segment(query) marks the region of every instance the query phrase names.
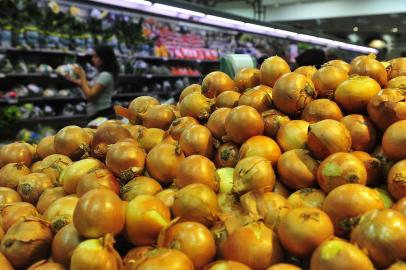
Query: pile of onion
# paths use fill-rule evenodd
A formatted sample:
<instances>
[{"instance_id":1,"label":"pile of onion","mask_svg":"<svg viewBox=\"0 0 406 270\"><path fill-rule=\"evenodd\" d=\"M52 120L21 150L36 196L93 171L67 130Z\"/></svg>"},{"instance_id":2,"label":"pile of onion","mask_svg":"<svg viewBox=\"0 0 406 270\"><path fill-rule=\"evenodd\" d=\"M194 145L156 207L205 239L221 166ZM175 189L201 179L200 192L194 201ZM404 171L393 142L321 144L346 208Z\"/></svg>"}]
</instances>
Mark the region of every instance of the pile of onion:
<instances>
[{"instance_id":1,"label":"pile of onion","mask_svg":"<svg viewBox=\"0 0 406 270\"><path fill-rule=\"evenodd\" d=\"M244 92L247 88L252 88L260 84L260 74L261 76L260 70L259 70L255 68L243 68L235 75L234 82L235 86L238 90L240 92Z\"/></svg>"}]
</instances>

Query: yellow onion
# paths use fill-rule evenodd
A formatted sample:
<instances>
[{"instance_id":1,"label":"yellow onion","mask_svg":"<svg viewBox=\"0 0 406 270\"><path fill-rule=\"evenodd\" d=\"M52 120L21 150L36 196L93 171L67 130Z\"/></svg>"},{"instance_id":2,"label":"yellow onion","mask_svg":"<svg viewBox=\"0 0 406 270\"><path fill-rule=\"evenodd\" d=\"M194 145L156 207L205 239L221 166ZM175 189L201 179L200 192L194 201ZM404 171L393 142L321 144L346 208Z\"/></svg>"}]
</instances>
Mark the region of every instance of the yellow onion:
<instances>
[{"instance_id":1,"label":"yellow onion","mask_svg":"<svg viewBox=\"0 0 406 270\"><path fill-rule=\"evenodd\" d=\"M359 248L367 251L368 255L379 268L389 267L393 263L406 257L406 217L399 212L389 209L376 209L366 213L360 217L360 220L356 227L352 230L351 237L351 242L359 246Z\"/></svg>"},{"instance_id":2,"label":"yellow onion","mask_svg":"<svg viewBox=\"0 0 406 270\"><path fill-rule=\"evenodd\" d=\"M97 239L92 239L83 241L76 247L72 254L70 268L70 270L119 270L123 269L123 264L120 256L117 252L113 247L114 241L113 237L109 233L105 237Z\"/></svg>"},{"instance_id":3,"label":"yellow onion","mask_svg":"<svg viewBox=\"0 0 406 270\"><path fill-rule=\"evenodd\" d=\"M31 173L21 178L18 185L17 190L23 199L23 200L31 203L35 205L43 191L48 188L54 186L50 178L46 174L40 173Z\"/></svg>"},{"instance_id":4,"label":"yellow onion","mask_svg":"<svg viewBox=\"0 0 406 270\"><path fill-rule=\"evenodd\" d=\"M141 117L140 119L139 115L140 113L144 113L150 106L158 105L159 101L155 98L150 96L141 96L136 98L129 104L128 109L128 118L131 124L137 125L142 123Z\"/></svg>"},{"instance_id":5,"label":"yellow onion","mask_svg":"<svg viewBox=\"0 0 406 270\"><path fill-rule=\"evenodd\" d=\"M40 216L37 210L32 204L25 202L18 202L14 203L5 205L1 208L1 225L4 231L7 232L10 227L14 224L27 217L38 217Z\"/></svg>"},{"instance_id":6,"label":"yellow onion","mask_svg":"<svg viewBox=\"0 0 406 270\"><path fill-rule=\"evenodd\" d=\"M50 204L51 204L56 200L65 196L66 196L66 194L63 188L64 187L51 187L53 188L48 188L44 190L44 191L39 198L36 207L41 214L48 208Z\"/></svg>"},{"instance_id":7,"label":"yellow onion","mask_svg":"<svg viewBox=\"0 0 406 270\"><path fill-rule=\"evenodd\" d=\"M232 109L225 121L225 128L227 135L227 137L237 144L241 144L242 143L249 138L256 135L262 135L264 128L264 122L261 115L253 108L249 106L245 105L241 105Z\"/></svg>"},{"instance_id":8,"label":"yellow onion","mask_svg":"<svg viewBox=\"0 0 406 270\"><path fill-rule=\"evenodd\" d=\"M390 61L390 64L388 73L389 79L392 79L397 77L406 75L406 58L402 57L398 57L400 58L395 58Z\"/></svg>"},{"instance_id":9,"label":"yellow onion","mask_svg":"<svg viewBox=\"0 0 406 270\"><path fill-rule=\"evenodd\" d=\"M364 151L368 152L372 150L376 142L377 132L374 126L368 118L362 115L356 114L351 114L353 115L348 115L341 119L341 123L343 123L350 133L352 142L351 147L353 150Z\"/></svg>"},{"instance_id":10,"label":"yellow onion","mask_svg":"<svg viewBox=\"0 0 406 270\"><path fill-rule=\"evenodd\" d=\"M225 124L226 119L230 112L231 112L231 108L218 108L211 114L206 125L207 127L211 132L213 136L220 140L222 139L222 137L226 135Z\"/></svg>"},{"instance_id":11,"label":"yellow onion","mask_svg":"<svg viewBox=\"0 0 406 270\"><path fill-rule=\"evenodd\" d=\"M213 154L213 147L214 149L213 141L213 137L209 129L202 125L192 125L185 129L181 136L179 140L180 147L183 153L187 156L197 154L202 155L210 158Z\"/></svg>"},{"instance_id":12,"label":"yellow onion","mask_svg":"<svg viewBox=\"0 0 406 270\"><path fill-rule=\"evenodd\" d=\"M251 156L240 160L237 164L234 171L233 179L234 181L233 192L241 194L245 193L252 190L266 187L272 190L275 183L275 175L270 161L262 157L256 156Z\"/></svg>"},{"instance_id":13,"label":"yellow onion","mask_svg":"<svg viewBox=\"0 0 406 270\"><path fill-rule=\"evenodd\" d=\"M131 201L133 199L137 196L142 195L154 195L163 190L161 186L157 181L152 178L144 176L138 176L128 182L123 186L121 187L120 192L120 196L123 200L127 201Z\"/></svg>"},{"instance_id":14,"label":"yellow onion","mask_svg":"<svg viewBox=\"0 0 406 270\"><path fill-rule=\"evenodd\" d=\"M168 134L172 136L174 140L179 140L180 137L182 133L185 129L191 125L195 124L199 124L199 122L194 118L189 116L185 116L177 119L173 121L168 131Z\"/></svg>"},{"instance_id":15,"label":"yellow onion","mask_svg":"<svg viewBox=\"0 0 406 270\"><path fill-rule=\"evenodd\" d=\"M216 168L213 162L207 158L203 156L199 155L191 155L182 160L179 165L177 170L175 183L177 187L182 188L186 186L191 184L198 183L204 184L211 188L215 192L217 192L219 188L219 184L216 175Z\"/></svg>"},{"instance_id":16,"label":"yellow onion","mask_svg":"<svg viewBox=\"0 0 406 270\"><path fill-rule=\"evenodd\" d=\"M148 152L154 147L163 141L166 136L166 132L164 130L157 128L146 128L140 130L138 135L137 138L136 138L141 147L142 148L147 152Z\"/></svg>"},{"instance_id":17,"label":"yellow onion","mask_svg":"<svg viewBox=\"0 0 406 270\"><path fill-rule=\"evenodd\" d=\"M43 218L50 223L52 229L55 233L68 224L72 222L73 213L78 202L79 198L73 195L63 197L56 200L52 203L49 206L43 213Z\"/></svg>"},{"instance_id":18,"label":"yellow onion","mask_svg":"<svg viewBox=\"0 0 406 270\"><path fill-rule=\"evenodd\" d=\"M383 164L378 158L374 157L368 153L367 152L359 151L353 151L351 153L363 162L365 167L367 171L367 185L370 186L377 186L379 183L383 175Z\"/></svg>"},{"instance_id":19,"label":"yellow onion","mask_svg":"<svg viewBox=\"0 0 406 270\"><path fill-rule=\"evenodd\" d=\"M271 229L276 231L279 225L280 221L289 210L291 207L287 199L281 195L273 192L269 192L260 190L256 190L246 193L240 197L240 201L242 206L247 213L255 219L259 220L263 220L264 224Z\"/></svg>"},{"instance_id":20,"label":"yellow onion","mask_svg":"<svg viewBox=\"0 0 406 270\"><path fill-rule=\"evenodd\" d=\"M234 90L235 86L235 84L233 80L225 73L220 71L213 71L215 72L211 72L207 75L205 77L202 82L202 93L209 98L213 98L217 96L219 94L225 91Z\"/></svg>"},{"instance_id":21,"label":"yellow onion","mask_svg":"<svg viewBox=\"0 0 406 270\"><path fill-rule=\"evenodd\" d=\"M234 260L245 264L254 270L260 270L278 262L282 261L283 254L277 237L275 233L261 222L254 222L246 225L235 230L229 234L227 239L224 244L224 256L226 260Z\"/></svg>"},{"instance_id":22,"label":"yellow onion","mask_svg":"<svg viewBox=\"0 0 406 270\"><path fill-rule=\"evenodd\" d=\"M158 128L163 130L167 130L171 124L174 119L175 121L176 117L174 110L168 105L166 104L162 104L160 105L151 106L143 113L141 113L137 116L142 119L143 126L147 127L148 128Z\"/></svg>"},{"instance_id":23,"label":"yellow onion","mask_svg":"<svg viewBox=\"0 0 406 270\"><path fill-rule=\"evenodd\" d=\"M312 255L311 260L311 266L310 266L312 270L320 270L324 269L335 270L343 269L350 270L357 270L361 269L366 270L374 270L375 268L373 264L366 254L360 249L355 245L349 243L339 238L333 237L324 242L316 249Z\"/></svg>"},{"instance_id":24,"label":"yellow onion","mask_svg":"<svg viewBox=\"0 0 406 270\"><path fill-rule=\"evenodd\" d=\"M369 77L365 76L353 76L348 79L340 84L337 88L334 94L334 100L340 107L344 111L348 113L360 113L364 112L366 108L368 103L372 97L376 95L381 89L380 85L373 79Z\"/></svg>"},{"instance_id":25,"label":"yellow onion","mask_svg":"<svg viewBox=\"0 0 406 270\"><path fill-rule=\"evenodd\" d=\"M42 168L41 161L37 161L33 163L32 163L30 167L28 168L32 171L31 172L35 173L33 172L41 172Z\"/></svg>"},{"instance_id":26,"label":"yellow onion","mask_svg":"<svg viewBox=\"0 0 406 270\"><path fill-rule=\"evenodd\" d=\"M60 176L60 183L64 189L67 194L72 194L76 193L77 185L82 175L86 175L90 171L95 169L104 168L104 164L98 160L91 158L87 158L73 163L69 165L63 171Z\"/></svg>"},{"instance_id":27,"label":"yellow onion","mask_svg":"<svg viewBox=\"0 0 406 270\"><path fill-rule=\"evenodd\" d=\"M69 126L62 128L55 136L54 141L55 153L65 155L72 159L76 160L84 157L88 157L90 153L90 145L92 138L90 134L81 128L77 126Z\"/></svg>"},{"instance_id":28,"label":"yellow onion","mask_svg":"<svg viewBox=\"0 0 406 270\"><path fill-rule=\"evenodd\" d=\"M295 149L286 152L282 154L278 161L277 166L277 170L279 178L285 185L296 190L303 188L308 188L313 186L317 183L316 179L316 175L317 171L319 165L317 160L316 160L310 155L310 151L303 149Z\"/></svg>"},{"instance_id":29,"label":"yellow onion","mask_svg":"<svg viewBox=\"0 0 406 270\"><path fill-rule=\"evenodd\" d=\"M270 161L272 165L275 165L281 155L281 150L276 142L272 139L261 135L257 135L259 136L254 136L245 141L242 145L239 152L239 159L241 159L252 156L260 156L265 158Z\"/></svg>"},{"instance_id":30,"label":"yellow onion","mask_svg":"<svg viewBox=\"0 0 406 270\"><path fill-rule=\"evenodd\" d=\"M317 70L318 69L314 66L303 66L296 68L293 72L299 73L305 76L311 80L314 74Z\"/></svg>"},{"instance_id":31,"label":"yellow onion","mask_svg":"<svg viewBox=\"0 0 406 270\"><path fill-rule=\"evenodd\" d=\"M10 263L4 255L0 252L0 269L5 270L14 270L14 269Z\"/></svg>"},{"instance_id":32,"label":"yellow onion","mask_svg":"<svg viewBox=\"0 0 406 270\"><path fill-rule=\"evenodd\" d=\"M398 89L389 88L382 90L376 95L371 98L367 106L368 113L369 117L376 126L381 130L385 130L389 126L395 122L401 120L406 120L406 94L404 90Z\"/></svg>"},{"instance_id":33,"label":"yellow onion","mask_svg":"<svg viewBox=\"0 0 406 270\"><path fill-rule=\"evenodd\" d=\"M33 155L30 149L26 143L20 142L15 142L13 143L7 144L0 148L0 167L10 163L23 163L26 167L30 166L33 160Z\"/></svg>"},{"instance_id":34,"label":"yellow onion","mask_svg":"<svg viewBox=\"0 0 406 270\"><path fill-rule=\"evenodd\" d=\"M330 65L338 67L344 70L348 73L350 73L351 69L351 65L346 62L342 60L334 59L336 60L331 60L326 63L328 65Z\"/></svg>"},{"instance_id":35,"label":"yellow onion","mask_svg":"<svg viewBox=\"0 0 406 270\"><path fill-rule=\"evenodd\" d=\"M168 270L176 270L180 269L185 270L194 270L193 262L184 253L179 251L175 249L170 249L158 248L150 251L145 254L141 259L137 260L129 260L127 266L126 264L125 270L163 269Z\"/></svg>"},{"instance_id":36,"label":"yellow onion","mask_svg":"<svg viewBox=\"0 0 406 270\"><path fill-rule=\"evenodd\" d=\"M46 158L41 161L41 168L40 172L45 174L49 177L50 177L54 184L58 186L63 185L60 181L60 177L65 168L72 163L72 161L68 156L57 154L53 154L46 157Z\"/></svg>"},{"instance_id":37,"label":"yellow onion","mask_svg":"<svg viewBox=\"0 0 406 270\"><path fill-rule=\"evenodd\" d=\"M274 56L267 58L262 64L260 68L261 74L261 84L267 85L273 87L277 80L283 75L287 73L291 72L290 68L288 64L283 58L277 56Z\"/></svg>"},{"instance_id":38,"label":"yellow onion","mask_svg":"<svg viewBox=\"0 0 406 270\"><path fill-rule=\"evenodd\" d=\"M110 190L117 194L119 193L120 185L118 181L110 171L106 169L102 168L98 168L93 170L92 170L83 175L81 175L78 181L76 189L76 194L80 197L90 190L100 188L105 188Z\"/></svg>"},{"instance_id":39,"label":"yellow onion","mask_svg":"<svg viewBox=\"0 0 406 270\"><path fill-rule=\"evenodd\" d=\"M250 270L252 269L242 263L235 261L227 260L229 261L221 260L217 260L219 261L214 261L214 262L208 265L203 269L206 270L219 270L223 269L230 270Z\"/></svg>"},{"instance_id":40,"label":"yellow onion","mask_svg":"<svg viewBox=\"0 0 406 270\"><path fill-rule=\"evenodd\" d=\"M406 180L405 182L406 174L406 170L405 172L406 164L406 159L404 159L394 164L389 171L388 175L387 176L387 183L388 189L391 195L397 200L399 200L406 196Z\"/></svg>"},{"instance_id":41,"label":"yellow onion","mask_svg":"<svg viewBox=\"0 0 406 270\"><path fill-rule=\"evenodd\" d=\"M234 82L235 86L238 90L240 92L244 92L247 88L252 88L260 84L260 70L259 70L255 68L243 68L235 75Z\"/></svg>"},{"instance_id":42,"label":"yellow onion","mask_svg":"<svg viewBox=\"0 0 406 270\"><path fill-rule=\"evenodd\" d=\"M301 120L293 120L285 123L278 129L276 136L276 140L278 144L283 152L295 149L302 149L306 148L306 142L308 138L308 134L309 124L307 121Z\"/></svg>"},{"instance_id":43,"label":"yellow onion","mask_svg":"<svg viewBox=\"0 0 406 270\"><path fill-rule=\"evenodd\" d=\"M181 102L184 98L185 97L189 94L195 92L200 92L200 94L202 90L200 85L198 84L191 84L183 89L179 97L179 102Z\"/></svg>"},{"instance_id":44,"label":"yellow onion","mask_svg":"<svg viewBox=\"0 0 406 270\"><path fill-rule=\"evenodd\" d=\"M220 146L217 150L214 158L214 162L217 168L230 167L235 167L238 161L239 157L239 146L236 144L229 142L231 143L227 143L220 145Z\"/></svg>"},{"instance_id":45,"label":"yellow onion","mask_svg":"<svg viewBox=\"0 0 406 270\"><path fill-rule=\"evenodd\" d=\"M162 201L168 208L172 208L174 202L177 189L173 188L166 188L156 194L155 193L155 197Z\"/></svg>"},{"instance_id":46,"label":"yellow onion","mask_svg":"<svg viewBox=\"0 0 406 270\"><path fill-rule=\"evenodd\" d=\"M57 153L55 152L54 143L54 136L47 136L43 138L42 138L38 144L36 151L37 156L42 160L43 159L48 156Z\"/></svg>"},{"instance_id":47,"label":"yellow onion","mask_svg":"<svg viewBox=\"0 0 406 270\"><path fill-rule=\"evenodd\" d=\"M327 65L322 67L316 71L312 78L315 88L319 97L324 98L332 98L337 87L344 81L348 79L348 73L341 68L337 67L333 65Z\"/></svg>"},{"instance_id":48,"label":"yellow onion","mask_svg":"<svg viewBox=\"0 0 406 270\"><path fill-rule=\"evenodd\" d=\"M177 191L172 209L171 209L175 217L180 217L182 221L194 221L199 222L207 226L212 225L217 217L217 199L216 195L213 190L204 184L197 183L188 185L178 191Z\"/></svg>"},{"instance_id":49,"label":"yellow onion","mask_svg":"<svg viewBox=\"0 0 406 270\"><path fill-rule=\"evenodd\" d=\"M145 162L146 155L144 151L136 145L132 143L128 142L118 142L110 147L107 153L106 158L106 165L109 170L122 181L125 183L126 182L138 175L144 170Z\"/></svg>"},{"instance_id":50,"label":"yellow onion","mask_svg":"<svg viewBox=\"0 0 406 270\"><path fill-rule=\"evenodd\" d=\"M122 139L129 138L131 137L131 133L127 129L121 125L111 124L112 125L107 125L103 127L98 128L93 137L91 145L92 156L100 160L104 160L109 146L113 144Z\"/></svg>"},{"instance_id":51,"label":"yellow onion","mask_svg":"<svg viewBox=\"0 0 406 270\"><path fill-rule=\"evenodd\" d=\"M306 105L310 102L317 97L317 92L314 87L313 82L305 76L298 73L291 72L284 75L275 83L272 93L273 102L277 109L286 114L291 115L300 114L303 110Z\"/></svg>"},{"instance_id":52,"label":"yellow onion","mask_svg":"<svg viewBox=\"0 0 406 270\"><path fill-rule=\"evenodd\" d=\"M406 87L406 77L405 75L399 76L392 79L388 81L386 88L398 88L404 90Z\"/></svg>"},{"instance_id":53,"label":"yellow onion","mask_svg":"<svg viewBox=\"0 0 406 270\"><path fill-rule=\"evenodd\" d=\"M125 232L126 237L129 242L137 246L144 245L152 245L156 243L160 231L170 223L170 212L168 207L163 202L151 195L139 195L129 202L126 213Z\"/></svg>"},{"instance_id":54,"label":"yellow onion","mask_svg":"<svg viewBox=\"0 0 406 270\"><path fill-rule=\"evenodd\" d=\"M305 189L300 189L291 194L288 198L288 200L292 208L298 208L302 207L317 208L321 209L326 196L322 190L313 188L303 188Z\"/></svg>"},{"instance_id":55,"label":"yellow onion","mask_svg":"<svg viewBox=\"0 0 406 270\"><path fill-rule=\"evenodd\" d=\"M3 187L8 187L14 189L16 189L18 185L20 178L21 178L29 174L30 174L30 169L22 163L10 163L3 166L0 170L0 186Z\"/></svg>"},{"instance_id":56,"label":"yellow onion","mask_svg":"<svg viewBox=\"0 0 406 270\"><path fill-rule=\"evenodd\" d=\"M388 268L386 269L389 270L405 270L406 268L406 262L402 261L397 261L397 262L393 264Z\"/></svg>"},{"instance_id":57,"label":"yellow onion","mask_svg":"<svg viewBox=\"0 0 406 270\"><path fill-rule=\"evenodd\" d=\"M406 158L406 140L404 131L406 127L406 120L402 120L396 122L391 125L386 129L382 138L382 146L383 150L387 156L389 158L393 160L400 160Z\"/></svg>"},{"instance_id":58,"label":"yellow onion","mask_svg":"<svg viewBox=\"0 0 406 270\"><path fill-rule=\"evenodd\" d=\"M125 213L122 201L115 193L107 189L93 189L82 196L77 203L73 215L73 222L80 235L89 238L97 238L103 236L108 233L115 235L119 233L124 228L125 218Z\"/></svg>"},{"instance_id":59,"label":"yellow onion","mask_svg":"<svg viewBox=\"0 0 406 270\"><path fill-rule=\"evenodd\" d=\"M388 78L388 74L386 70L384 65L382 63L375 59L377 57L374 55L370 55L365 57L364 57L359 60L355 64L351 63L351 74L356 74L364 76L368 76L378 82L381 86L385 86L387 83Z\"/></svg>"},{"instance_id":60,"label":"yellow onion","mask_svg":"<svg viewBox=\"0 0 406 270\"><path fill-rule=\"evenodd\" d=\"M307 141L307 146L314 156L319 159L323 159L331 154L339 152L350 152L352 142L351 138L351 134L345 125L335 120L330 119L326 119L316 123L310 124L308 136Z\"/></svg>"},{"instance_id":61,"label":"yellow onion","mask_svg":"<svg viewBox=\"0 0 406 270\"><path fill-rule=\"evenodd\" d=\"M65 226L60 230L56 234L52 242L52 259L57 262L62 264L67 267L69 267L71 261L71 257L73 252L78 245L84 240L79 234L72 223Z\"/></svg>"},{"instance_id":62,"label":"yellow onion","mask_svg":"<svg viewBox=\"0 0 406 270\"><path fill-rule=\"evenodd\" d=\"M13 189L6 187L0 187L0 206L3 205L9 204L10 203L21 202L22 200L22 199L19 193Z\"/></svg>"},{"instance_id":63,"label":"yellow onion","mask_svg":"<svg viewBox=\"0 0 406 270\"><path fill-rule=\"evenodd\" d=\"M193 263L196 270L202 269L213 260L216 253L216 245L210 230L202 224L195 222L174 222L161 231L158 238L158 247L163 248L172 248L181 251L190 258Z\"/></svg>"},{"instance_id":64,"label":"yellow onion","mask_svg":"<svg viewBox=\"0 0 406 270\"><path fill-rule=\"evenodd\" d=\"M199 120L205 120L209 118L211 111L212 113L214 102L215 104L215 99L210 99L205 96L199 92L195 92L188 95L181 101L179 107L180 113L182 117L189 116Z\"/></svg>"},{"instance_id":65,"label":"yellow onion","mask_svg":"<svg viewBox=\"0 0 406 270\"><path fill-rule=\"evenodd\" d=\"M125 268L129 263L129 261L135 261L143 259L148 252L154 249L154 247L150 246L139 246L141 247L136 247L129 250L123 258L123 263Z\"/></svg>"},{"instance_id":66,"label":"yellow onion","mask_svg":"<svg viewBox=\"0 0 406 270\"><path fill-rule=\"evenodd\" d=\"M246 105L250 106L254 108L259 112L261 113L272 108L272 88L268 86L264 85L259 85L255 87L250 89L249 89L243 93L240 97L238 105Z\"/></svg>"},{"instance_id":67,"label":"yellow onion","mask_svg":"<svg viewBox=\"0 0 406 270\"><path fill-rule=\"evenodd\" d=\"M285 123L289 122L290 118L284 114L276 110L275 111L274 109L263 112L262 115L265 125L264 126L264 135L265 135L272 138L276 138L277 133L280 127Z\"/></svg>"},{"instance_id":68,"label":"yellow onion","mask_svg":"<svg viewBox=\"0 0 406 270\"><path fill-rule=\"evenodd\" d=\"M52 233L49 224L40 219L32 217L28 217L23 220L19 221L9 228L1 242L0 250L7 258L12 265L17 269L26 269L35 262L45 259L49 256L50 252L52 237Z\"/></svg>"},{"instance_id":69,"label":"yellow onion","mask_svg":"<svg viewBox=\"0 0 406 270\"><path fill-rule=\"evenodd\" d=\"M225 107L229 108L233 108L237 106L238 106L239 99L241 94L239 92L233 91L224 91L216 97L216 102L215 104L217 108L221 108Z\"/></svg>"},{"instance_id":70,"label":"yellow onion","mask_svg":"<svg viewBox=\"0 0 406 270\"><path fill-rule=\"evenodd\" d=\"M42 260L30 266L27 270L66 270L66 268L62 265L58 263L52 262L50 262L46 260Z\"/></svg>"},{"instance_id":71,"label":"yellow onion","mask_svg":"<svg viewBox=\"0 0 406 270\"><path fill-rule=\"evenodd\" d=\"M343 114L341 110L337 104L333 101L326 99L317 99L307 104L303 111L302 116L302 120L308 121L308 122L312 123L327 119L331 119L339 121L343 118Z\"/></svg>"}]
</instances>

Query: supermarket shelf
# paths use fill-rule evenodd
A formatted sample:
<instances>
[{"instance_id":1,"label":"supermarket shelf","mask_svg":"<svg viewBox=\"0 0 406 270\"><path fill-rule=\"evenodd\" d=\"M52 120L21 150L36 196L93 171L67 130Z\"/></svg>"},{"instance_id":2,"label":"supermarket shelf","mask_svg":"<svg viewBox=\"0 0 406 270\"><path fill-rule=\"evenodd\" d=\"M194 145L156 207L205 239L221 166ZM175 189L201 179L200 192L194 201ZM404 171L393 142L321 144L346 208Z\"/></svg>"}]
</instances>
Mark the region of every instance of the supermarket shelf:
<instances>
[{"instance_id":1,"label":"supermarket shelf","mask_svg":"<svg viewBox=\"0 0 406 270\"><path fill-rule=\"evenodd\" d=\"M56 73L51 73L47 74L43 73L6 73L8 74L1 73L0 76L0 78L13 78L18 79L30 77L28 78L49 78L53 79L58 78L63 78L63 77Z\"/></svg>"},{"instance_id":2,"label":"supermarket shelf","mask_svg":"<svg viewBox=\"0 0 406 270\"><path fill-rule=\"evenodd\" d=\"M4 53L8 52L23 53L42 54L66 55L70 55L74 56L85 57L91 56L93 54L88 53L72 51L68 50L48 49L31 49L19 48L11 47L3 48L5 47L0 47L0 52Z\"/></svg>"},{"instance_id":3,"label":"supermarket shelf","mask_svg":"<svg viewBox=\"0 0 406 270\"><path fill-rule=\"evenodd\" d=\"M4 99L0 99L0 105L3 104L10 104L10 105L14 104L25 103L39 103L58 102L76 102L85 101L85 99L81 97L30 97L26 98L24 97L25 98L11 99L12 100Z\"/></svg>"},{"instance_id":4,"label":"supermarket shelf","mask_svg":"<svg viewBox=\"0 0 406 270\"><path fill-rule=\"evenodd\" d=\"M51 122L60 123L64 125L67 125L67 123L73 122L79 122L88 120L86 115L73 115L71 116L57 116L45 117L37 118L21 119L16 122L19 124L25 124L23 125L30 124L34 124L41 123L48 124Z\"/></svg>"},{"instance_id":5,"label":"supermarket shelf","mask_svg":"<svg viewBox=\"0 0 406 270\"><path fill-rule=\"evenodd\" d=\"M145 61L164 62L169 62L188 63L196 63L215 64L219 64L219 61L217 60L205 60L193 59L189 59L169 58L161 57L149 56L135 55L134 58L139 59L145 60Z\"/></svg>"},{"instance_id":6,"label":"supermarket shelf","mask_svg":"<svg viewBox=\"0 0 406 270\"><path fill-rule=\"evenodd\" d=\"M120 75L119 77L119 81L122 82L131 82L138 81L140 80L145 81L145 79L152 80L164 80L175 79L186 78L197 79L201 78L201 75L148 75L141 75L143 76L137 75L127 74L125 75Z\"/></svg>"}]
</instances>

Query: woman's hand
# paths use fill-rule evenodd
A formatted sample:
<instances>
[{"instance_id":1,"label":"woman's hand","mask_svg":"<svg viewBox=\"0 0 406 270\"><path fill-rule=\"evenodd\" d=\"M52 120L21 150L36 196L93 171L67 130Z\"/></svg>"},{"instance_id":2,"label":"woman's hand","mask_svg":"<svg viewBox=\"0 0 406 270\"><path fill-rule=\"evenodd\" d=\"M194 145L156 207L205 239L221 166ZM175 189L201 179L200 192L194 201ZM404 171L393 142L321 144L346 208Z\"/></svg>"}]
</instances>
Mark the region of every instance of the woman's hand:
<instances>
[{"instance_id":1,"label":"woman's hand","mask_svg":"<svg viewBox=\"0 0 406 270\"><path fill-rule=\"evenodd\" d=\"M74 73L81 79L86 78L86 73L80 66L76 66L74 69Z\"/></svg>"}]
</instances>

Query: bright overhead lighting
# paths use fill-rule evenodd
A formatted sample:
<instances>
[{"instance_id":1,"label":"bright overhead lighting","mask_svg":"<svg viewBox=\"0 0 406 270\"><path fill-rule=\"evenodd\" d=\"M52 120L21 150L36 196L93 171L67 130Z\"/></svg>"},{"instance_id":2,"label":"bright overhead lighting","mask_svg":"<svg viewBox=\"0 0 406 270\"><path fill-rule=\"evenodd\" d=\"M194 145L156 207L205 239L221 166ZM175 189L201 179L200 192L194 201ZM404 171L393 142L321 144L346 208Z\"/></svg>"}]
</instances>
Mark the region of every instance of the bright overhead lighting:
<instances>
[{"instance_id":1,"label":"bright overhead lighting","mask_svg":"<svg viewBox=\"0 0 406 270\"><path fill-rule=\"evenodd\" d=\"M275 29L275 33L281 34L283 35L290 36L294 37L298 35L297 33L289 31L279 29Z\"/></svg>"},{"instance_id":2,"label":"bright overhead lighting","mask_svg":"<svg viewBox=\"0 0 406 270\"><path fill-rule=\"evenodd\" d=\"M149 6L153 5L152 4L150 1L138 0L125 0L125 1L138 4Z\"/></svg>"},{"instance_id":3,"label":"bright overhead lighting","mask_svg":"<svg viewBox=\"0 0 406 270\"><path fill-rule=\"evenodd\" d=\"M166 5L162 4L156 3L155 2L154 7L161 9L166 10L173 12L175 12L183 14L192 15L190 16L204 17L205 15L204 13L193 11L181 8Z\"/></svg>"},{"instance_id":4,"label":"bright overhead lighting","mask_svg":"<svg viewBox=\"0 0 406 270\"><path fill-rule=\"evenodd\" d=\"M261 31L270 32L275 30L275 29L270 27L259 25L249 23L245 23L245 26L254 30Z\"/></svg>"},{"instance_id":5,"label":"bright overhead lighting","mask_svg":"<svg viewBox=\"0 0 406 270\"><path fill-rule=\"evenodd\" d=\"M211 20L218 21L222 22L229 23L236 25L242 25L246 24L244 22L230 19L216 16L211 15L207 15L206 18Z\"/></svg>"},{"instance_id":6,"label":"bright overhead lighting","mask_svg":"<svg viewBox=\"0 0 406 270\"><path fill-rule=\"evenodd\" d=\"M353 26L353 31L356 32L360 29L356 26L354 28Z\"/></svg>"},{"instance_id":7,"label":"bright overhead lighting","mask_svg":"<svg viewBox=\"0 0 406 270\"><path fill-rule=\"evenodd\" d=\"M397 33L398 32L398 28L397 27L393 27L395 28L392 28L392 32Z\"/></svg>"}]
</instances>

